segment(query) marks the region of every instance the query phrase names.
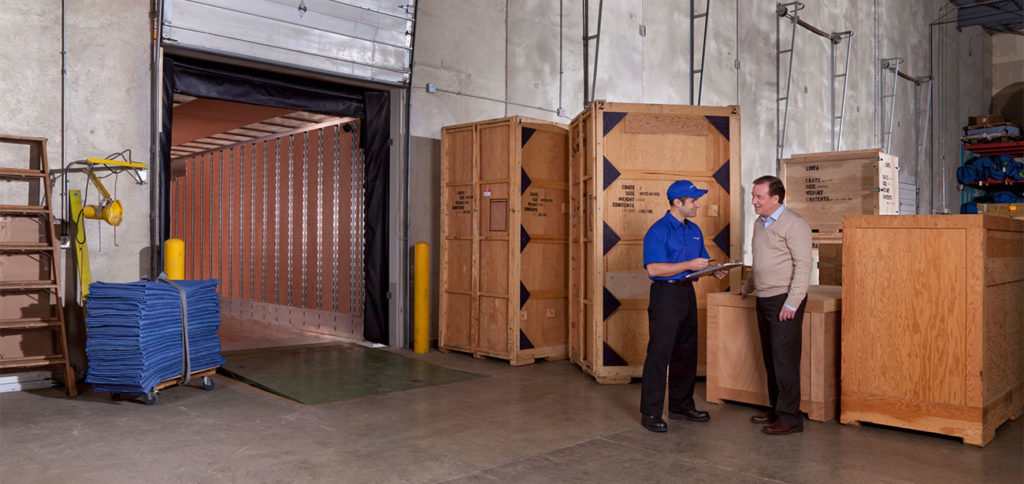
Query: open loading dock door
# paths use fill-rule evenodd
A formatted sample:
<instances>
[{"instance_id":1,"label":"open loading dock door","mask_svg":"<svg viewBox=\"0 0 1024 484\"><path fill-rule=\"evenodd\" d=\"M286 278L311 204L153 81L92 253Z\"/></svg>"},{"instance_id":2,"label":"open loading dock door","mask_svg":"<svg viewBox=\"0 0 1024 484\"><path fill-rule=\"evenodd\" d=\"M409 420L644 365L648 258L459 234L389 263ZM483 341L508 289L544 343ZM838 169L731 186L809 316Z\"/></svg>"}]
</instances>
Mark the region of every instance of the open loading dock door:
<instances>
[{"instance_id":1,"label":"open loading dock door","mask_svg":"<svg viewBox=\"0 0 1024 484\"><path fill-rule=\"evenodd\" d=\"M389 93L379 91L184 58L166 56L163 63L162 124L160 163L159 240L185 235L186 246L193 250L190 278L218 277L222 279L221 295L228 311L258 313L271 317L285 313L297 318L315 319L321 325L351 331L362 320L362 338L375 343L388 344L387 282L388 266ZM293 132L261 138L256 142L211 150L184 163L192 170L172 186L171 139L174 94L326 114L337 118ZM274 194L260 193L275 205L272 215L254 202L249 191L258 176L264 184L279 182ZM343 177L334 160L350 162L354 144L361 153L362 167L353 180L351 170ZM362 196L346 199L348 225L342 225L342 198L333 189L343 183L347 195L354 180ZM354 280L335 278L335 262L349 264ZM263 233L271 220L275 230L286 231L279 240ZM204 204L193 218L185 218L192 208L184 203ZM198 237L187 238L195 221ZM342 309L349 309L348 318L337 315ZM296 236L301 237L299 249L295 247ZM362 241L352 235L361 231ZM357 296L361 281L363 296ZM256 248L265 251L257 258ZM172 199L178 204L172 213Z\"/></svg>"}]
</instances>

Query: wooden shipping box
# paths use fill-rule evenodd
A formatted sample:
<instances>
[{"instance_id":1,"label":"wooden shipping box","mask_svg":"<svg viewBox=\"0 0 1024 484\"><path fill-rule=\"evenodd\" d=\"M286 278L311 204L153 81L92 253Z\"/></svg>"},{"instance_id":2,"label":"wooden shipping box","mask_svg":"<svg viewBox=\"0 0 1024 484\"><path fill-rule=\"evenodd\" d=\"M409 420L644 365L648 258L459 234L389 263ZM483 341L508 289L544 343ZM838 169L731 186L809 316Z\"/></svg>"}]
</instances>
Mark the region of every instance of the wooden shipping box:
<instances>
[{"instance_id":1,"label":"wooden shipping box","mask_svg":"<svg viewBox=\"0 0 1024 484\"><path fill-rule=\"evenodd\" d=\"M843 217L847 215L894 215L899 213L898 157L878 149L798 154L782 160L779 173L786 189L785 204L803 217L812 228L817 263L813 269L812 279L823 285L842 285L842 264L841 253Z\"/></svg>"},{"instance_id":2,"label":"wooden shipping box","mask_svg":"<svg viewBox=\"0 0 1024 484\"><path fill-rule=\"evenodd\" d=\"M741 258L740 119L737 107L716 107L611 103L599 100L591 104L570 124L570 172L569 353L571 360L602 383L623 383L642 375L648 337L648 305L650 282L643 265L643 237L650 226L664 216L669 207L665 191L674 180L687 179L709 192L700 199L701 208L695 220L703 233L709 255L721 262ZM729 279L702 278L695 285L699 311L699 337L698 374L705 373L706 294L739 286L738 268Z\"/></svg>"},{"instance_id":3,"label":"wooden shipping box","mask_svg":"<svg viewBox=\"0 0 1024 484\"><path fill-rule=\"evenodd\" d=\"M730 292L708 294L708 358L706 392L706 401L713 403L722 403L726 400L763 405L769 405L766 375L761 348L755 305L756 294L743 298ZM800 368L801 398L800 410L806 413L811 420L828 421L837 417L839 409L839 356L841 312L841 287L836 286L810 285L803 321Z\"/></svg>"},{"instance_id":4,"label":"wooden shipping box","mask_svg":"<svg viewBox=\"0 0 1024 484\"><path fill-rule=\"evenodd\" d=\"M440 262L439 348L510 360L511 365L530 364L537 358L559 359L567 357L567 311L568 137L565 126L516 116L442 128L442 212Z\"/></svg>"},{"instance_id":5,"label":"wooden shipping box","mask_svg":"<svg viewBox=\"0 0 1024 484\"><path fill-rule=\"evenodd\" d=\"M1024 220L1024 203L994 203L992 204L978 204L979 214L1002 216L1023 220Z\"/></svg>"},{"instance_id":6,"label":"wooden shipping box","mask_svg":"<svg viewBox=\"0 0 1024 484\"><path fill-rule=\"evenodd\" d=\"M841 422L855 424L863 421L961 437L966 444L984 445L993 439L997 428L1008 419L1018 419L1024 408L1024 221L985 215L911 215L903 216L848 216L844 220Z\"/></svg>"}]
</instances>

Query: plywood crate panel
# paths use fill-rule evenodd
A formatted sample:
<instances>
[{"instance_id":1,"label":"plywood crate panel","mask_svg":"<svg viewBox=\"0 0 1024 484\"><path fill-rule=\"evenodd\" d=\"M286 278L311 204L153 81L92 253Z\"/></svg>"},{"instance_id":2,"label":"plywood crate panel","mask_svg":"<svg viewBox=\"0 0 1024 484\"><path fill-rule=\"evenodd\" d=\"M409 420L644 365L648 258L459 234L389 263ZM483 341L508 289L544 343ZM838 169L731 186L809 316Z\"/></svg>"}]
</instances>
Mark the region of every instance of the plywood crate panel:
<instances>
[{"instance_id":1,"label":"plywood crate panel","mask_svg":"<svg viewBox=\"0 0 1024 484\"><path fill-rule=\"evenodd\" d=\"M1020 417L1024 404L1024 221L985 215L911 215L905 216L846 216L844 223L844 279L843 294L841 422L848 423L870 422L961 437L966 444L985 445L994 438L996 428L1009 419Z\"/></svg>"},{"instance_id":2,"label":"plywood crate panel","mask_svg":"<svg viewBox=\"0 0 1024 484\"><path fill-rule=\"evenodd\" d=\"M570 124L570 168L569 357L601 383L622 383L641 376L648 336L647 308L650 282L643 265L642 240L648 228L668 211L667 188L674 180L687 179L709 192L700 199L701 207L695 220L704 233L708 254L721 262L740 257L741 237L739 113L737 107L715 107L594 102ZM695 284L699 313L699 374L704 372L705 362L706 293L726 290L732 281L739 283L738 274L721 281L708 277Z\"/></svg>"},{"instance_id":3,"label":"plywood crate panel","mask_svg":"<svg viewBox=\"0 0 1024 484\"><path fill-rule=\"evenodd\" d=\"M706 401L713 403L722 403L726 400L763 405L769 404L766 376L761 349L755 306L756 296L743 297L729 292L708 294L708 355ZM811 420L828 421L837 417L839 409L839 358L841 311L841 287L832 285L812 285L809 289L802 327L802 336L800 370L801 396L800 410L806 413Z\"/></svg>"},{"instance_id":4,"label":"plywood crate panel","mask_svg":"<svg viewBox=\"0 0 1024 484\"><path fill-rule=\"evenodd\" d=\"M519 117L504 118L442 128L442 216L439 345L442 350L454 350L509 360L512 365L531 364L536 358L563 359L567 354L567 251L568 207L567 128L563 125Z\"/></svg>"}]
</instances>

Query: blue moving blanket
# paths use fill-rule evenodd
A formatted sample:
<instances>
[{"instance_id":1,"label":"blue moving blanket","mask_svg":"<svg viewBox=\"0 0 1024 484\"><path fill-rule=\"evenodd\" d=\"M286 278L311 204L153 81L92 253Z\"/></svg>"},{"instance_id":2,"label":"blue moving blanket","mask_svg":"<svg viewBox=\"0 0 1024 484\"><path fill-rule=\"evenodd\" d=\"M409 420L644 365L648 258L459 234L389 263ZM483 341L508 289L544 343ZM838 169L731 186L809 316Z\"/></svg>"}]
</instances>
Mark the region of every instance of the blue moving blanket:
<instances>
[{"instance_id":1,"label":"blue moving blanket","mask_svg":"<svg viewBox=\"0 0 1024 484\"><path fill-rule=\"evenodd\" d=\"M157 281L141 281L129 283L91 283L86 306L86 321L87 335L86 352L90 365L85 379L98 391L132 394L147 394L161 381L182 376L184 367L181 299L177 288L165 282ZM220 341L217 333L220 322L219 298L216 292L218 281L211 279L200 281L172 281L185 289L188 329L189 354L192 372L221 366L225 361L220 354Z\"/></svg>"}]
</instances>

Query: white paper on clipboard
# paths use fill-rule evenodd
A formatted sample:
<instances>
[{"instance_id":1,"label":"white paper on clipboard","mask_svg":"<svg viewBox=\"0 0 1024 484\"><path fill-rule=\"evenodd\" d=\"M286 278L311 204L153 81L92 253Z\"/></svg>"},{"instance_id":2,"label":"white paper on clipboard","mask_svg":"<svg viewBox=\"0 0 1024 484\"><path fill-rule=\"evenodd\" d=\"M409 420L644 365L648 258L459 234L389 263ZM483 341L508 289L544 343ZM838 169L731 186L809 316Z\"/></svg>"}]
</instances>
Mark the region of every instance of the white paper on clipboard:
<instances>
[{"instance_id":1,"label":"white paper on clipboard","mask_svg":"<svg viewBox=\"0 0 1024 484\"><path fill-rule=\"evenodd\" d=\"M687 280L692 280L711 274L720 270L725 270L740 266L742 266L742 262L734 261L715 266L709 266L708 268L688 274L685 278Z\"/></svg>"}]
</instances>

